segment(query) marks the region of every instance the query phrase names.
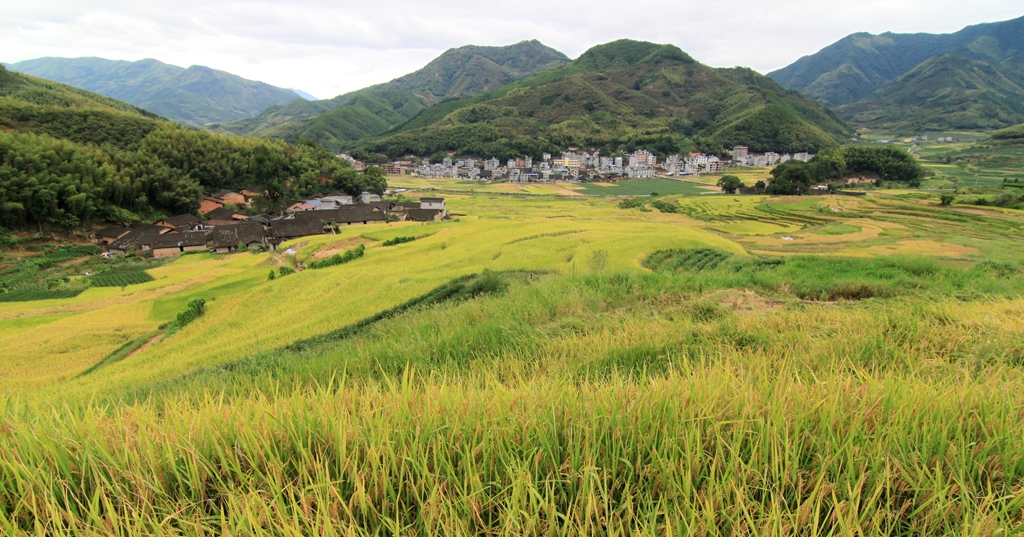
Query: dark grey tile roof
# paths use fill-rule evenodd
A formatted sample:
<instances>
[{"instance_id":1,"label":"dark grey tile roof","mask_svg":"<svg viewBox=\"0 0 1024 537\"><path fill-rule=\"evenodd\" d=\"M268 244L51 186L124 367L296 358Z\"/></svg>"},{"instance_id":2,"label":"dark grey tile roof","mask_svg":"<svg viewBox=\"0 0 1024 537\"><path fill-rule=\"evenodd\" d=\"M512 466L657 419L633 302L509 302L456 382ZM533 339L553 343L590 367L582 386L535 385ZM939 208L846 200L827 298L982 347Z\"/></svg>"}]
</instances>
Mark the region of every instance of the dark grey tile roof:
<instances>
[{"instance_id":1,"label":"dark grey tile roof","mask_svg":"<svg viewBox=\"0 0 1024 537\"><path fill-rule=\"evenodd\" d=\"M320 220L314 219L284 219L271 222L271 234L278 238L290 238L322 234L323 232L323 226Z\"/></svg>"},{"instance_id":2,"label":"dark grey tile roof","mask_svg":"<svg viewBox=\"0 0 1024 537\"><path fill-rule=\"evenodd\" d=\"M148 244L150 248L156 249L165 248L206 246L209 231L198 231L196 232L172 233L157 236L143 240L142 244Z\"/></svg>"},{"instance_id":3,"label":"dark grey tile roof","mask_svg":"<svg viewBox=\"0 0 1024 537\"><path fill-rule=\"evenodd\" d=\"M409 209L406 216L407 220L423 222L434 221L438 214L444 212L439 209L423 209L417 208L415 209Z\"/></svg>"},{"instance_id":4,"label":"dark grey tile roof","mask_svg":"<svg viewBox=\"0 0 1024 537\"><path fill-rule=\"evenodd\" d=\"M258 223L242 223L235 225L230 225L214 226L211 232L212 245L214 248L231 247L238 245L240 243L247 245L254 243L262 243L264 239L264 230L262 225Z\"/></svg>"},{"instance_id":5,"label":"dark grey tile roof","mask_svg":"<svg viewBox=\"0 0 1024 537\"><path fill-rule=\"evenodd\" d=\"M176 216L164 218L160 220L174 227L188 226L201 223L201 220L196 216L189 214L184 214Z\"/></svg>"}]
</instances>

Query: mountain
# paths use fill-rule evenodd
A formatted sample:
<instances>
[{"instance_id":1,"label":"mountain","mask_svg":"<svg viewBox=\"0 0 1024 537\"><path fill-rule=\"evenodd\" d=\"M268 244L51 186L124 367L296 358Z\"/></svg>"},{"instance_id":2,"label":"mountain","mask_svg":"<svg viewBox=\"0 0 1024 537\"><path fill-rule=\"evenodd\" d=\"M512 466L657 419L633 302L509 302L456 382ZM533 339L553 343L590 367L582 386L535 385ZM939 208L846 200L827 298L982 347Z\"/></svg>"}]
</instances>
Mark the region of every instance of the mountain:
<instances>
[{"instance_id":1,"label":"mountain","mask_svg":"<svg viewBox=\"0 0 1024 537\"><path fill-rule=\"evenodd\" d=\"M449 50L419 70L384 84L376 85L330 99L313 102L297 101L270 107L255 117L212 127L227 132L281 138L294 143L300 138L311 139L333 150L338 150L366 137L381 134L411 118L421 111L445 99L471 96L495 89L543 70L566 63L569 59L561 53L534 40L503 47L466 46Z\"/></svg>"},{"instance_id":2,"label":"mountain","mask_svg":"<svg viewBox=\"0 0 1024 537\"><path fill-rule=\"evenodd\" d=\"M321 148L309 145L289 146L280 141L221 135L176 124L138 107L74 87L12 71L0 66L0 226L7 228L29 228L65 231L82 230L101 222L137 223L161 216L191 212L198 208L203 192L254 186L267 188L266 200L271 204L285 196L302 196L339 190L353 195L363 191L383 191L384 185L373 177L357 176L348 164ZM317 177L334 178L322 184Z\"/></svg>"},{"instance_id":3,"label":"mountain","mask_svg":"<svg viewBox=\"0 0 1024 537\"><path fill-rule=\"evenodd\" d=\"M394 157L409 153L428 156L440 151L500 157L555 150L570 145L603 147L607 152L646 146L664 154L691 145L687 137L694 137L704 149L718 151L741 143L756 151L816 151L852 134L842 120L815 101L749 69L716 69L700 64L675 46L623 40L591 48L573 62L474 97L444 101L419 113L385 138L364 142L359 149L370 158L374 152Z\"/></svg>"},{"instance_id":4,"label":"mountain","mask_svg":"<svg viewBox=\"0 0 1024 537\"><path fill-rule=\"evenodd\" d=\"M987 61L969 60L950 53L931 58L890 83L856 102L839 107L836 111L856 124L905 131L995 129L1024 122L1024 90L1020 77Z\"/></svg>"},{"instance_id":5,"label":"mountain","mask_svg":"<svg viewBox=\"0 0 1024 537\"><path fill-rule=\"evenodd\" d=\"M12 70L78 87L136 105L183 124L196 127L214 123L228 122L254 116L270 106L295 100L297 96L293 91L245 79L229 73L200 66L183 68L148 59L133 62L108 60L100 58L42 58L15 63L11 66Z\"/></svg>"},{"instance_id":6,"label":"mountain","mask_svg":"<svg viewBox=\"0 0 1024 537\"><path fill-rule=\"evenodd\" d=\"M300 97L308 101L315 101L320 100L308 93L298 89L292 88L288 89Z\"/></svg>"},{"instance_id":7,"label":"mountain","mask_svg":"<svg viewBox=\"0 0 1024 537\"><path fill-rule=\"evenodd\" d=\"M952 54L965 59L990 62L993 66L1018 70L1024 63L1024 16L1014 20L970 26L953 34L902 34L888 33L877 35L866 33L853 34L823 49L815 54L803 57L791 65L773 72L768 75L785 87L797 90L829 106L838 106L852 103L893 81L930 59L943 54Z\"/></svg>"},{"instance_id":8,"label":"mountain","mask_svg":"<svg viewBox=\"0 0 1024 537\"><path fill-rule=\"evenodd\" d=\"M48 80L9 71L0 66L0 130L23 132L69 140L76 143L111 144L122 148L137 142L157 128L160 118L151 112L117 100Z\"/></svg>"},{"instance_id":9,"label":"mountain","mask_svg":"<svg viewBox=\"0 0 1024 537\"><path fill-rule=\"evenodd\" d=\"M418 71L372 88L410 91L422 97L431 105L446 98L471 96L495 89L524 78L549 67L562 65L570 61L565 55L544 45L535 39L503 47L466 46L450 49Z\"/></svg>"}]
</instances>

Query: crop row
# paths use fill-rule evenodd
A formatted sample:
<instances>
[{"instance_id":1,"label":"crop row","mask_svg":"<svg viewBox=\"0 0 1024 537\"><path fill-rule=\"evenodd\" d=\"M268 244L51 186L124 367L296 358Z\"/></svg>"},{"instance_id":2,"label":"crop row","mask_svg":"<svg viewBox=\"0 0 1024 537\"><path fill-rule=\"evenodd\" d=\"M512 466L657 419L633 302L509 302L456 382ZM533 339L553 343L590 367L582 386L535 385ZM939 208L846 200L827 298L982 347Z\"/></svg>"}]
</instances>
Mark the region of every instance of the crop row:
<instances>
[{"instance_id":1,"label":"crop row","mask_svg":"<svg viewBox=\"0 0 1024 537\"><path fill-rule=\"evenodd\" d=\"M0 293L0 303L13 302L19 302L58 299L74 298L83 291L79 289L69 290L51 290L33 289L31 290L16 291L5 293Z\"/></svg>"},{"instance_id":2,"label":"crop row","mask_svg":"<svg viewBox=\"0 0 1024 537\"><path fill-rule=\"evenodd\" d=\"M660 250L655 252L643 261L643 265L651 270L668 271L690 270L696 272L715 269L723 262L732 256L728 253L709 248L698 248L700 249L676 250Z\"/></svg>"},{"instance_id":3,"label":"crop row","mask_svg":"<svg viewBox=\"0 0 1024 537\"><path fill-rule=\"evenodd\" d=\"M145 283L149 282L155 279L143 270L126 270L124 271L110 271L94 276L90 278L93 286L98 287L123 287Z\"/></svg>"}]
</instances>

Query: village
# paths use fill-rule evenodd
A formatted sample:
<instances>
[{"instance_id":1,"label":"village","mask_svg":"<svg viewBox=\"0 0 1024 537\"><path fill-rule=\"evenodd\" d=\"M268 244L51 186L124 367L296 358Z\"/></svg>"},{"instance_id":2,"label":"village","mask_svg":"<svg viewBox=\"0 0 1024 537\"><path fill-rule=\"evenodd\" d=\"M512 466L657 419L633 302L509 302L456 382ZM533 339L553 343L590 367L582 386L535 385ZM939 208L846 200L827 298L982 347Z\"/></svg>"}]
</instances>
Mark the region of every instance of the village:
<instances>
[{"instance_id":1,"label":"village","mask_svg":"<svg viewBox=\"0 0 1024 537\"><path fill-rule=\"evenodd\" d=\"M157 258L175 257L184 253L204 251L227 253L243 250L276 250L282 242L301 237L337 232L340 226L406 221L434 222L449 218L444 198L423 198L417 202L382 200L380 195L364 192L355 197L339 192L286 202L281 214L247 214L253 199L261 195L257 188L246 188L239 191L222 190L204 195L196 215L186 214L164 218L148 225L107 227L96 232L95 240L107 250L106 257L141 255ZM809 161L814 155L808 153L782 154L771 152L760 154L750 152L746 146L736 146L730 151L728 160L698 152L672 155L662 161L650 151L640 150L625 155L605 156L599 150L581 151L576 147L569 147L557 157L545 152L539 162L528 156L509 160L445 157L438 164L412 157L382 165L387 174L514 183L536 183L606 181L663 177L690 177L722 173L728 167L769 167L792 160ZM366 169L366 165L346 154L341 154L357 170Z\"/></svg>"},{"instance_id":2,"label":"village","mask_svg":"<svg viewBox=\"0 0 1024 537\"><path fill-rule=\"evenodd\" d=\"M222 254L250 250L276 251L282 242L299 237L336 233L341 226L360 225L405 221L418 222L438 222L449 217L444 198L427 197L411 202L382 200L380 195L363 191L357 198L340 192L287 202L281 214L246 215L244 211L260 193L254 189L243 189L239 192L223 189L204 196L197 215L185 214L161 219L149 225L131 227L117 226L102 228L95 233L95 241L106 248L105 257L120 257L138 255L167 258L190 252L208 251Z\"/></svg>"},{"instance_id":3,"label":"village","mask_svg":"<svg viewBox=\"0 0 1024 537\"><path fill-rule=\"evenodd\" d=\"M760 154L750 152L746 146L736 146L729 153L731 158L725 159L695 151L684 154L671 155L661 162L655 154L642 149L626 155L604 156L596 149L580 152L579 147L570 147L557 158L546 152L538 162L528 155L503 162L496 158L485 159L473 158L455 159L453 154L443 158L441 162L431 163L429 159L411 157L381 165L389 175L413 175L425 178L443 178L515 183L590 182L616 181L623 178L640 179L659 177L680 177L722 173L728 167L769 167L792 160L808 161L815 156L809 153L783 154L772 152ZM346 154L341 154L358 170L366 165Z\"/></svg>"}]
</instances>

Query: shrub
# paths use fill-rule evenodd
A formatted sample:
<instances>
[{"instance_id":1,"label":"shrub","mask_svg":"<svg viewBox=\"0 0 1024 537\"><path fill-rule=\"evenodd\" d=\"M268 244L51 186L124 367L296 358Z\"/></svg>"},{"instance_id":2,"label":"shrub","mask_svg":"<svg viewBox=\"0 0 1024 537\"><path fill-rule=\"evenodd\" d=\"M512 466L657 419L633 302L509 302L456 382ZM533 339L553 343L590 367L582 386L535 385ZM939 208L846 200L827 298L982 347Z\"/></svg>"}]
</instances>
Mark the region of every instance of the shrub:
<instances>
[{"instance_id":1,"label":"shrub","mask_svg":"<svg viewBox=\"0 0 1024 537\"><path fill-rule=\"evenodd\" d=\"M343 254L335 254L329 258L309 263L308 268L313 269L320 269L345 264L359 258L363 257L365 250L365 245L360 245L357 247L347 251Z\"/></svg>"},{"instance_id":2,"label":"shrub","mask_svg":"<svg viewBox=\"0 0 1024 537\"><path fill-rule=\"evenodd\" d=\"M170 331L172 333L186 326L205 314L205 299L199 298L190 301L184 310L178 313Z\"/></svg>"},{"instance_id":3,"label":"shrub","mask_svg":"<svg viewBox=\"0 0 1024 537\"><path fill-rule=\"evenodd\" d=\"M628 209L642 207L644 203L643 199L636 197L632 197L624 199L619 202L618 207L622 209Z\"/></svg>"},{"instance_id":4,"label":"shrub","mask_svg":"<svg viewBox=\"0 0 1024 537\"><path fill-rule=\"evenodd\" d=\"M273 281L271 280L275 280L276 276L274 270L270 270L268 277L268 280Z\"/></svg>"},{"instance_id":5,"label":"shrub","mask_svg":"<svg viewBox=\"0 0 1024 537\"><path fill-rule=\"evenodd\" d=\"M291 267L287 266L283 266L279 268L279 273L281 277L287 276L295 273L295 269Z\"/></svg>"},{"instance_id":6,"label":"shrub","mask_svg":"<svg viewBox=\"0 0 1024 537\"><path fill-rule=\"evenodd\" d=\"M388 240L383 243L383 246L392 246L401 244L415 241L417 237L411 236L406 236L404 237L396 237L392 239Z\"/></svg>"},{"instance_id":7,"label":"shrub","mask_svg":"<svg viewBox=\"0 0 1024 537\"><path fill-rule=\"evenodd\" d=\"M945 193L940 196L940 204L944 206L949 206L955 201L956 197L953 193Z\"/></svg>"},{"instance_id":8,"label":"shrub","mask_svg":"<svg viewBox=\"0 0 1024 537\"><path fill-rule=\"evenodd\" d=\"M661 200L657 200L652 202L651 201L651 206L663 213L679 213L679 206L669 202Z\"/></svg>"}]
</instances>

